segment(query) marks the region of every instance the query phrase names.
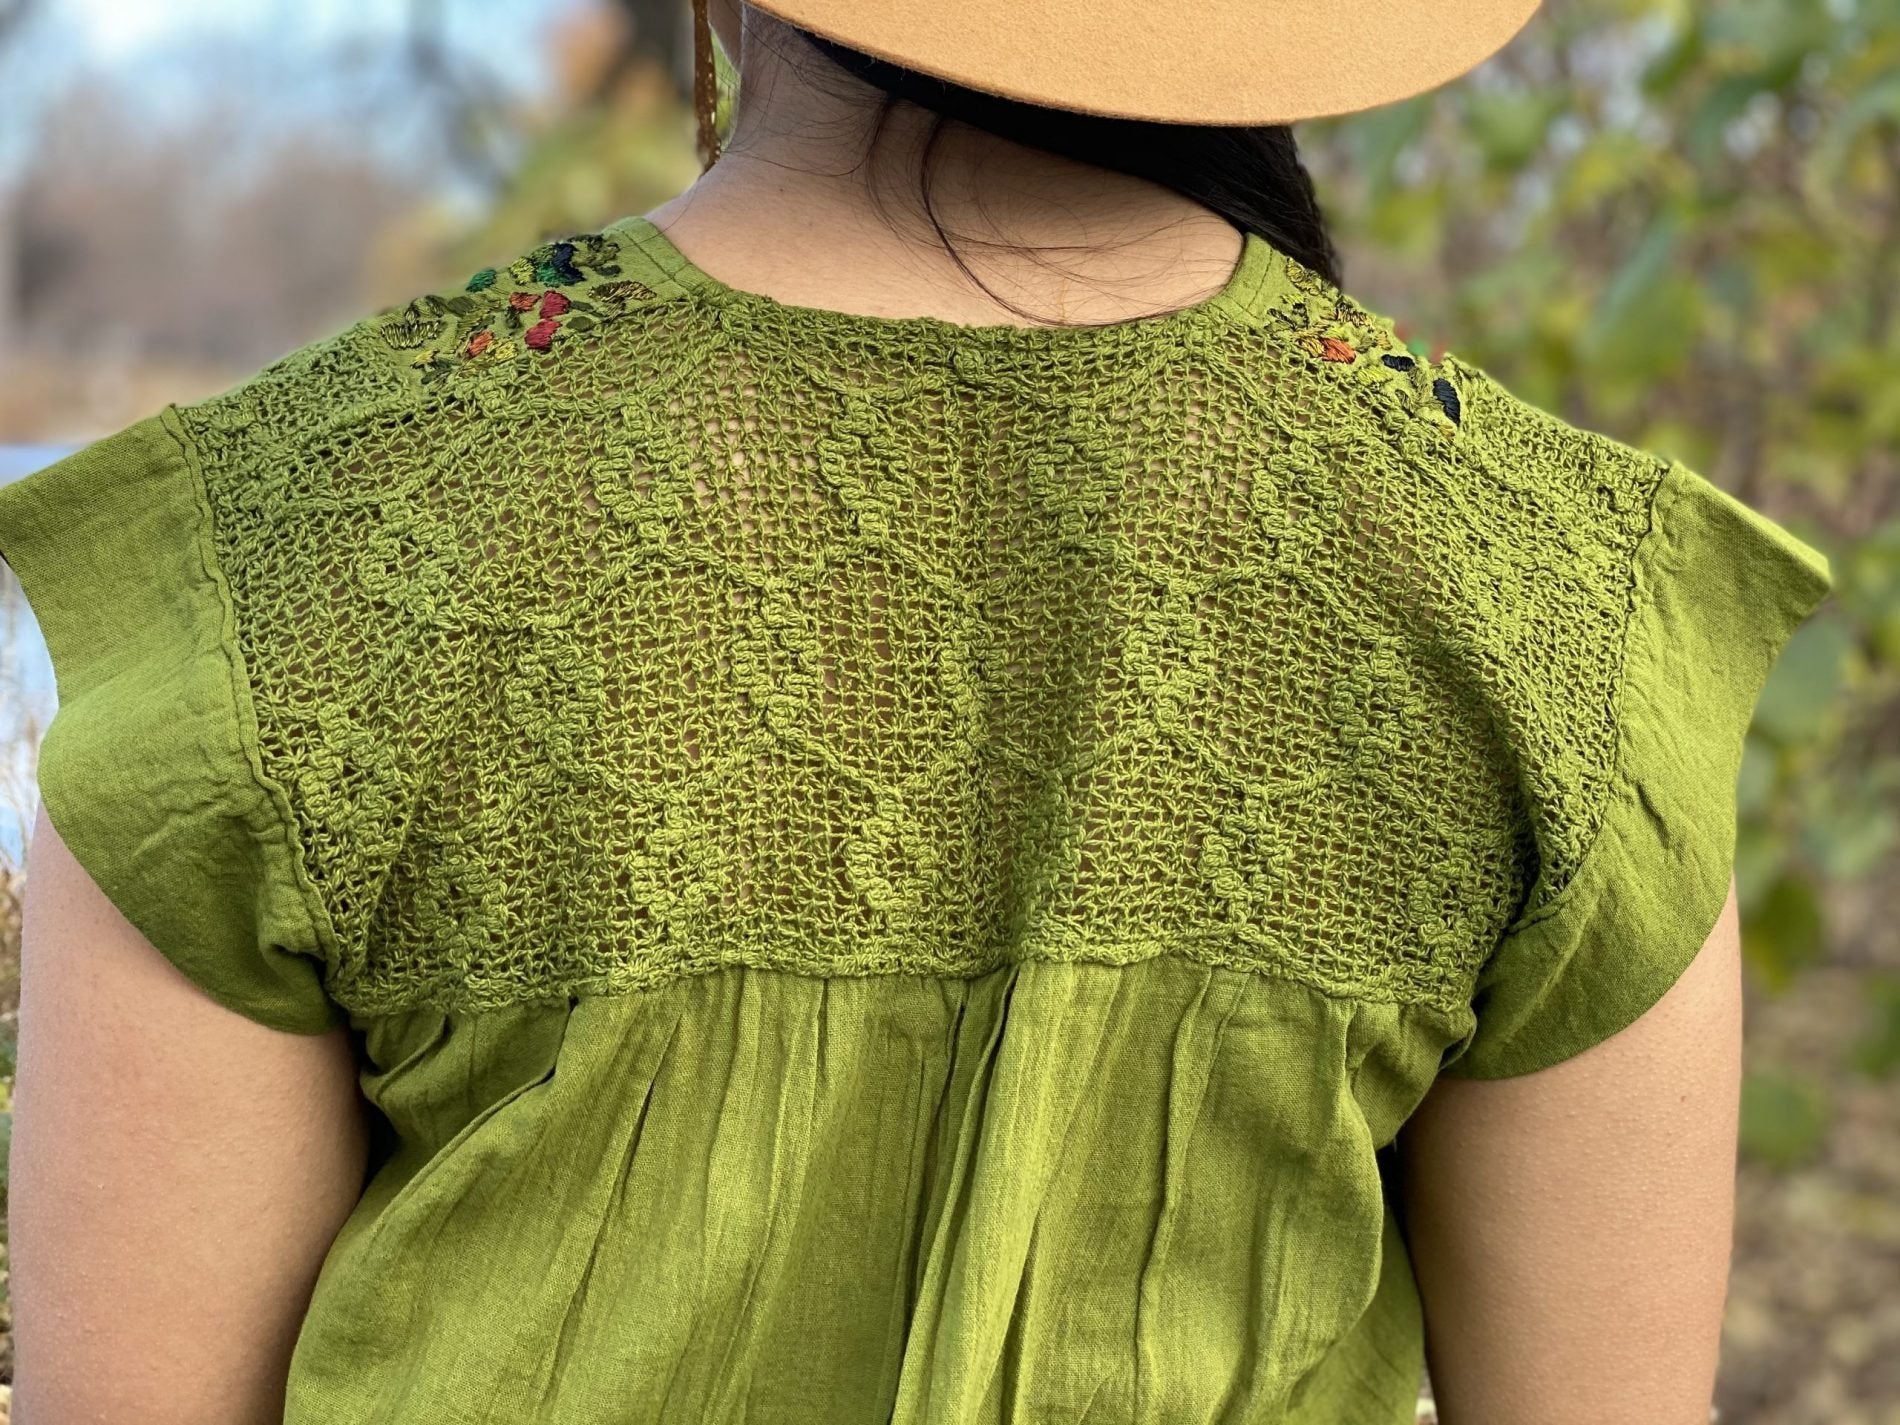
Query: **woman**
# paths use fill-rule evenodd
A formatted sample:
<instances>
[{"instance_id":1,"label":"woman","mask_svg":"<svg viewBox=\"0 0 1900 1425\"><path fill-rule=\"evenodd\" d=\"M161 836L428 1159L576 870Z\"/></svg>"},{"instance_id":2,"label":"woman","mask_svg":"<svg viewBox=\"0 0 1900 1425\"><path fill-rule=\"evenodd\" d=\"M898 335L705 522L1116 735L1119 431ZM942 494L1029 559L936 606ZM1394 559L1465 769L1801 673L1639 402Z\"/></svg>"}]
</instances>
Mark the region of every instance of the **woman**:
<instances>
[{"instance_id":1,"label":"woman","mask_svg":"<svg viewBox=\"0 0 1900 1425\"><path fill-rule=\"evenodd\" d=\"M1454 353L1430 360L1347 295L1283 120L1387 102L1457 76L1511 37L1526 3L1413 7L1214 4L1189 28L1147 0L1087 7L782 0L713 13L745 95L729 150L674 202L525 253L300 350L215 398L163 411L0 493L0 545L35 606L61 679L30 858L12 1219L21 1419L225 1422L1408 1422L1426 1360L1446 1425L1707 1420L1726 1284L1740 1033L1732 801L1744 729L1773 657L1831 586L1826 559L1689 469L1537 410Z\"/></svg>"}]
</instances>

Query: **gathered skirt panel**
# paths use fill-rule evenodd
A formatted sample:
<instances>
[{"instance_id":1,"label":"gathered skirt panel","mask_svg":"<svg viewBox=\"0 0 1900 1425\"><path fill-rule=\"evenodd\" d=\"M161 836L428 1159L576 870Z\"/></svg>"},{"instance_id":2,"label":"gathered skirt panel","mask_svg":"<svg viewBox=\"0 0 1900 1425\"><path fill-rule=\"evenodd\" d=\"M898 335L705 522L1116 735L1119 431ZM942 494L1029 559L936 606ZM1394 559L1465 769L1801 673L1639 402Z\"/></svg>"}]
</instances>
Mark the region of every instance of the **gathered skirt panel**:
<instances>
[{"instance_id":1,"label":"gathered skirt panel","mask_svg":"<svg viewBox=\"0 0 1900 1425\"><path fill-rule=\"evenodd\" d=\"M1293 982L1167 957L1125 965L1029 960L969 978L903 974L823 978L739 965L685 977L650 991L464 1015L418 1011L369 1026L364 1090L387 1120L389 1149L326 1260L291 1366L288 1425L475 1422L912 1425L1410 1420L1422 1353L1417 1305L1377 1154L1424 1091L1457 1026L1418 1008L1335 998Z\"/></svg>"}]
</instances>

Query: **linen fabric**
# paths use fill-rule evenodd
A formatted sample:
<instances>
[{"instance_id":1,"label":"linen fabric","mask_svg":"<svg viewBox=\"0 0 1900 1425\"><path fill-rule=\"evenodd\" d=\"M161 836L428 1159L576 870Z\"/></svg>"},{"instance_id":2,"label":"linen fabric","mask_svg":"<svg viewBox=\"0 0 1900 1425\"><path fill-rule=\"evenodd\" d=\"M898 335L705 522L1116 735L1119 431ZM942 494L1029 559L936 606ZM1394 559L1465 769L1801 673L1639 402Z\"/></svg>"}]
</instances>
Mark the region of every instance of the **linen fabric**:
<instances>
[{"instance_id":1,"label":"linen fabric","mask_svg":"<svg viewBox=\"0 0 1900 1425\"><path fill-rule=\"evenodd\" d=\"M291 1365L287 1422L477 1422L1139 1422L1411 1422L1424 1333L1393 1182L1394 1137L1437 1078L1522 1075L1586 1052L1653 1006L1704 944L1729 888L1738 768L1753 707L1778 652L1833 585L1826 556L1679 462L1566 423L1451 352L1428 360L1376 315L1255 235L1215 296L1165 316L1087 328L975 326L793 306L719 282L636 216L353 323L202 401L170 406L0 491L0 546L37 614L59 681L38 775L54 827L130 922L217 1002L287 1033L348 1029L377 1131L365 1192L324 1262Z\"/></svg>"}]
</instances>

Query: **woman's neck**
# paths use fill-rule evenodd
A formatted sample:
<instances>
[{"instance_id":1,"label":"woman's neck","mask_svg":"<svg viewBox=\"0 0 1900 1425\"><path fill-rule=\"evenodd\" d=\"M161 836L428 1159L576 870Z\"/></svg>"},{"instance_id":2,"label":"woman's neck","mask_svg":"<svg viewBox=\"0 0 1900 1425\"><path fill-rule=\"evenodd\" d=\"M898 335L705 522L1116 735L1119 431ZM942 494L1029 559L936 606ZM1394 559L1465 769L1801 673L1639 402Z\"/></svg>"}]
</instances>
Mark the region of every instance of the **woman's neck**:
<instances>
[{"instance_id":1,"label":"woman's neck","mask_svg":"<svg viewBox=\"0 0 1900 1425\"><path fill-rule=\"evenodd\" d=\"M1225 285L1239 258L1243 236L1219 214L1158 184L1069 159L950 121L931 152L931 205L958 253L985 284L1032 315L1012 312L977 286L945 249L919 198L917 177L931 114L909 103L894 106L875 152L867 151L879 94L801 45L794 63L756 41L748 23L741 83L742 101L731 138L717 163L683 193L647 214L694 264L729 285L791 303L883 316L929 315L960 323L1116 322L1198 303Z\"/></svg>"}]
</instances>

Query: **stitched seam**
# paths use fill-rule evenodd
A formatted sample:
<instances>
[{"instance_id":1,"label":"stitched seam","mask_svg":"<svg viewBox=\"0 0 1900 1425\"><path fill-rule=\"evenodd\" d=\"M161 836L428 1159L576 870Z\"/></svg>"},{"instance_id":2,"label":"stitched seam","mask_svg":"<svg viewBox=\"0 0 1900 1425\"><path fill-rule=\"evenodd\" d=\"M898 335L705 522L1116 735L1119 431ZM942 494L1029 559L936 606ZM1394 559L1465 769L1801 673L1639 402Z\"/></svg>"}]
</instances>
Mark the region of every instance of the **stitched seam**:
<instances>
[{"instance_id":1,"label":"stitched seam","mask_svg":"<svg viewBox=\"0 0 1900 1425\"><path fill-rule=\"evenodd\" d=\"M1638 619L1639 594L1646 595L1653 585L1652 568L1662 542L1668 505L1677 497L1677 482L1669 478L1671 462L1659 456L1645 456L1660 469L1646 505L1647 522L1631 554L1631 573L1617 658L1613 697L1613 755L1603 794L1592 808L1593 828L1566 882L1534 909L1509 925L1504 933L1509 936L1538 923L1566 907L1609 822L1609 809L1626 786L1630 775L1625 727L1627 675L1630 649Z\"/></svg>"},{"instance_id":2,"label":"stitched seam","mask_svg":"<svg viewBox=\"0 0 1900 1425\"><path fill-rule=\"evenodd\" d=\"M176 403L162 408L162 424L173 440L191 479L192 495L198 518L196 542L201 571L213 588L220 605L220 645L226 661L234 718L249 774L272 813L277 832L288 853L310 937L332 970L336 964L336 935L309 875L286 789L265 771L260 752L251 683L239 643L236 607L226 576L215 552L215 523L196 446L185 427Z\"/></svg>"}]
</instances>

